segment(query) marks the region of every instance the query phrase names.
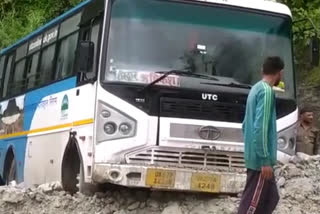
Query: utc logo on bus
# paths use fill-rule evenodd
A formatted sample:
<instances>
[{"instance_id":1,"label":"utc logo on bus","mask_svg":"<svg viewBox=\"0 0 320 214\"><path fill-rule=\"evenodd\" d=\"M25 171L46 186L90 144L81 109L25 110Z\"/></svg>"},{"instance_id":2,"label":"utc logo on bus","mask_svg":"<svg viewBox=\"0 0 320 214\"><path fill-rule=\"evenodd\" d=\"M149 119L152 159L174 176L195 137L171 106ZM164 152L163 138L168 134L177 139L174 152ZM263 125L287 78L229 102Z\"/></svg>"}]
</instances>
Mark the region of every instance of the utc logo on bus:
<instances>
[{"instance_id":1,"label":"utc logo on bus","mask_svg":"<svg viewBox=\"0 0 320 214\"><path fill-rule=\"evenodd\" d=\"M208 100L217 101L218 99L218 95L216 94L202 93L202 99L204 100Z\"/></svg>"}]
</instances>

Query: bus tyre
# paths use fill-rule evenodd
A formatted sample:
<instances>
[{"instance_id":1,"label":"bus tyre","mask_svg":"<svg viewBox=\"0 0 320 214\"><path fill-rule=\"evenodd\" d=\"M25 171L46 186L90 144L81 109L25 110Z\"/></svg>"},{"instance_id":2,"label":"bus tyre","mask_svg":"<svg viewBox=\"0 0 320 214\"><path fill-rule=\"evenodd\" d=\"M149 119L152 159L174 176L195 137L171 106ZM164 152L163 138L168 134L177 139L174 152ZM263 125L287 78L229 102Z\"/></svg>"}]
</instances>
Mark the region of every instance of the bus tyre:
<instances>
[{"instance_id":1,"label":"bus tyre","mask_svg":"<svg viewBox=\"0 0 320 214\"><path fill-rule=\"evenodd\" d=\"M14 158L13 157L13 161L12 159L10 166L9 164L9 168L7 180L7 185L9 185L12 181L16 181L16 162Z\"/></svg>"},{"instance_id":2,"label":"bus tyre","mask_svg":"<svg viewBox=\"0 0 320 214\"><path fill-rule=\"evenodd\" d=\"M4 172L3 181L5 185L9 185L11 182L16 181L17 174L17 170L16 161L12 148L10 148L6 156L5 161Z\"/></svg>"},{"instance_id":3,"label":"bus tyre","mask_svg":"<svg viewBox=\"0 0 320 214\"><path fill-rule=\"evenodd\" d=\"M94 184L85 183L84 167L83 164L80 151L79 150L76 143L76 140L71 140L71 141L67 146L64 155L62 165L62 185L64 190L72 194L75 194L76 192L80 192L87 195L92 195L95 191L96 193L96 188Z\"/></svg>"}]
</instances>

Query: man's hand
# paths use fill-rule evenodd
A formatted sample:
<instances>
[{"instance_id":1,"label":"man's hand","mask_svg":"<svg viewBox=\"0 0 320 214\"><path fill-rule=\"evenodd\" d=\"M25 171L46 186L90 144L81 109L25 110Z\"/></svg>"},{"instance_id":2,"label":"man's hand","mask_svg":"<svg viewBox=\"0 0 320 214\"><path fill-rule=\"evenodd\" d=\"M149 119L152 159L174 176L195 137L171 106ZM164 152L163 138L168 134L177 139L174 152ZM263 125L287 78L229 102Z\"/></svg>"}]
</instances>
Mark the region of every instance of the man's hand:
<instances>
[{"instance_id":1,"label":"man's hand","mask_svg":"<svg viewBox=\"0 0 320 214\"><path fill-rule=\"evenodd\" d=\"M272 178L273 174L273 169L269 166L263 166L261 169L261 174L262 178L268 180Z\"/></svg>"}]
</instances>

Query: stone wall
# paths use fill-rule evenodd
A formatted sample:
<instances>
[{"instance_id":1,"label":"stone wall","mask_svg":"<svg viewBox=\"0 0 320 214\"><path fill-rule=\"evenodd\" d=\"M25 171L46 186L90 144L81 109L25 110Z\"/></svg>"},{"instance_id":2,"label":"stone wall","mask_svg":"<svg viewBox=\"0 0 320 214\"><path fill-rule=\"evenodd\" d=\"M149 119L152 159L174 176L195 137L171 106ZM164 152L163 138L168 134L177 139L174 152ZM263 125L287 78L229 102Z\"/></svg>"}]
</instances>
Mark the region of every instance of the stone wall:
<instances>
[{"instance_id":1,"label":"stone wall","mask_svg":"<svg viewBox=\"0 0 320 214\"><path fill-rule=\"evenodd\" d=\"M314 87L313 85L313 87L302 85L300 85L299 87L298 85L297 96L299 108L303 107L304 106L309 106L313 108L315 112L315 118L314 116L315 124L319 129L320 127L320 86Z\"/></svg>"}]
</instances>

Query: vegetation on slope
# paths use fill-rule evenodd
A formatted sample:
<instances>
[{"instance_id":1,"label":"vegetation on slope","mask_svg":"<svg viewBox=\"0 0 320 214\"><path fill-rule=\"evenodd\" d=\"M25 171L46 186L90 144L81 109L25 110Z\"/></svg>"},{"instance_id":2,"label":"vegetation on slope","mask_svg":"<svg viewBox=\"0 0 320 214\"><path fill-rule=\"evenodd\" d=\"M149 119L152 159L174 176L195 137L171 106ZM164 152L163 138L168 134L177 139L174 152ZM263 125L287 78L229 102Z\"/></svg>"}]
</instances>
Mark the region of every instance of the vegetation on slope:
<instances>
[{"instance_id":1,"label":"vegetation on slope","mask_svg":"<svg viewBox=\"0 0 320 214\"><path fill-rule=\"evenodd\" d=\"M55 17L61 14L70 8L81 2L81 0L0 0L0 49L1 49L11 44L17 40L23 37L37 28L42 25L49 21Z\"/></svg>"}]
</instances>

